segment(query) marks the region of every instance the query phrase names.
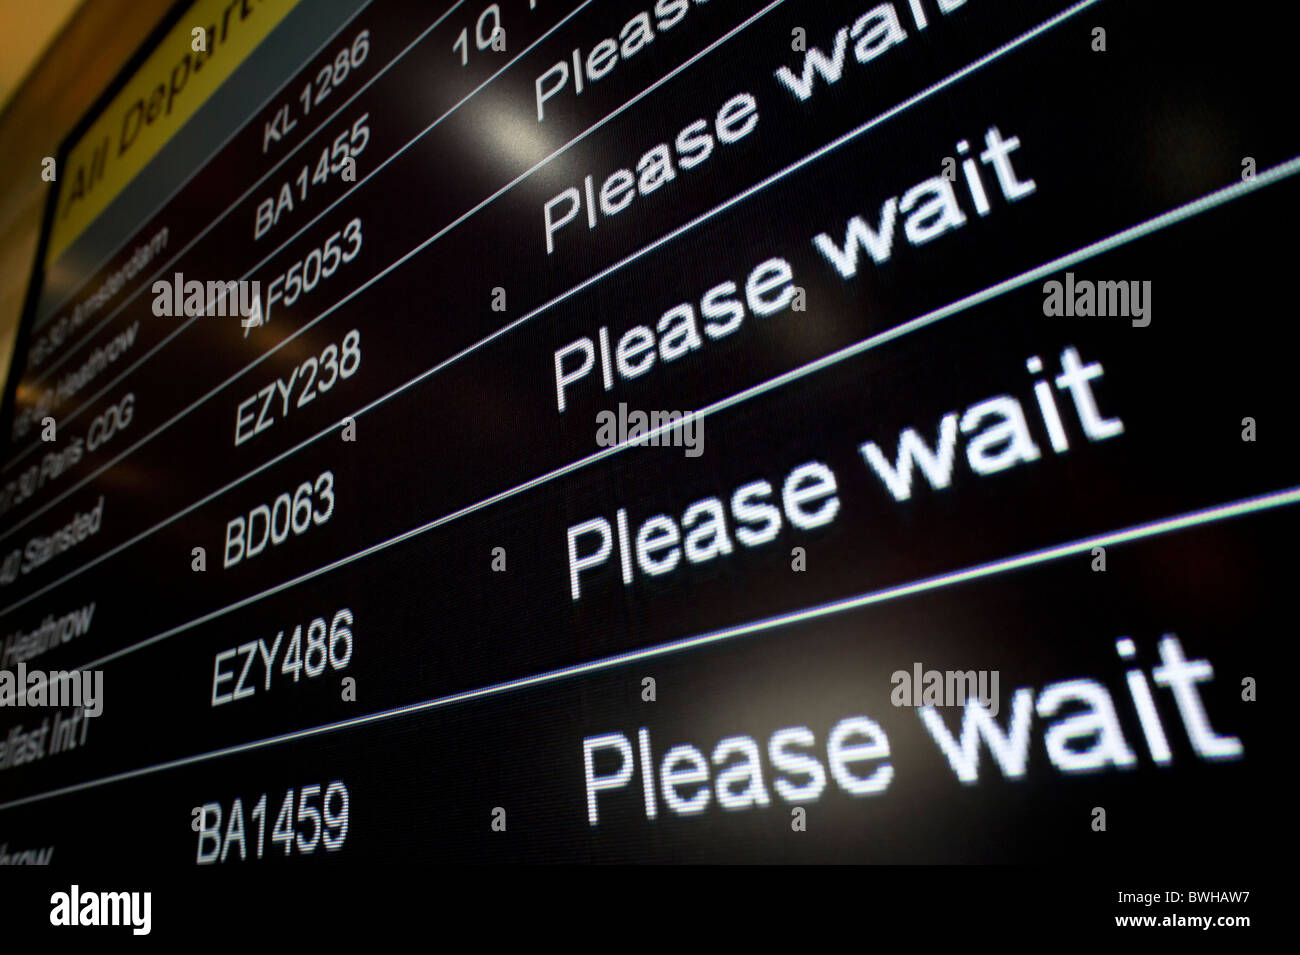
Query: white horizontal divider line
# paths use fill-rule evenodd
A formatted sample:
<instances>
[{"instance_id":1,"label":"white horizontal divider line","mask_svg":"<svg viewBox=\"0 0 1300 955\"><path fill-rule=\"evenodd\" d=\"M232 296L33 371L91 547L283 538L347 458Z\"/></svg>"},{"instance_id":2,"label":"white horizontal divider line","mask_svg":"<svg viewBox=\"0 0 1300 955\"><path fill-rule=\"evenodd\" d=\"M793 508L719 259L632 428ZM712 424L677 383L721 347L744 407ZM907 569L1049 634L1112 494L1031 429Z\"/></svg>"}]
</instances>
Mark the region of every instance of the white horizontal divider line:
<instances>
[{"instance_id":1,"label":"white horizontal divider line","mask_svg":"<svg viewBox=\"0 0 1300 955\"><path fill-rule=\"evenodd\" d=\"M240 281L246 280L270 260L281 253L339 203L350 196L378 172L403 153L487 86L501 75L535 47L593 0L583 0L583 3L511 60L408 142L362 179L350 186L332 203L277 246L240 277ZM78 417L109 391L119 386L121 382L137 370L176 337L204 316L200 315L191 317L186 321L180 324L167 336L108 381L74 410L59 417L59 423L65 425ZM169 269L174 262L190 248L212 228L225 218L235 207L231 206L196 237L153 276L155 280ZM264 353L202 399L190 406L190 410L232 381L278 350L286 342L282 342ZM144 282L101 323L100 328L109 321L147 288L152 286L150 282ZM4 471L40 447L42 443L37 439L19 453L13 456L0 470ZM332 115L330 120L312 132L299 146L303 145L333 119ZM55 366L51 366L41 375L48 374ZM363 92L364 88L356 92L353 98ZM336 113L347 107L345 103ZM248 193L235 202L241 202ZM281 162L289 159L288 154ZM10 532L6 531L0 538Z\"/></svg>"},{"instance_id":2,"label":"white horizontal divider line","mask_svg":"<svg viewBox=\"0 0 1300 955\"><path fill-rule=\"evenodd\" d=\"M258 188L322 130L331 123L376 81L401 60L435 28L466 1L457 0L453 5L332 112L258 179L241 195L231 203L153 275L155 280L214 227L230 215L234 209ZM247 128L250 121L287 88L297 75L291 76L242 123L160 203L140 221L149 222L160 212L195 178L207 169L208 165L228 143ZM70 345L55 362L45 368L32 382L38 384L63 363L70 353L81 347L151 282L144 285L108 314L106 318ZM105 262L139 238L134 233L126 242L113 250L54 311L59 311L88 286ZM304 63L304 67L336 39L374 0L368 0L363 7L316 50Z\"/></svg>"},{"instance_id":3,"label":"white horizontal divider line","mask_svg":"<svg viewBox=\"0 0 1300 955\"><path fill-rule=\"evenodd\" d=\"M724 410L986 302L1104 252L1136 240L1235 199L1251 190L1300 172L1300 157L1259 174L1255 182L1236 184L1196 200L955 301L895 327L874 335L683 416L682 422ZM641 438L601 450L344 557L96 659L77 669L92 669L346 565L566 475L638 444ZM236 484L290 456L325 435L336 433L341 421L321 431L172 518L167 523L215 498ZM356 411L351 417L358 418L414 384L418 377ZM679 425L664 424L647 432L646 441ZM110 556L116 551L105 553L72 573L77 573ZM119 545L118 551L133 542Z\"/></svg>"},{"instance_id":4,"label":"white horizontal divider line","mask_svg":"<svg viewBox=\"0 0 1300 955\"><path fill-rule=\"evenodd\" d=\"M1101 547L1117 546L1219 521L1300 503L1300 485L1263 495L1190 512L963 568L955 571L737 625L496 684L240 744L110 775L0 803L0 811L21 805L224 757L344 730L613 668L624 664L667 655L919 594L1034 566Z\"/></svg>"},{"instance_id":5,"label":"white horizontal divider line","mask_svg":"<svg viewBox=\"0 0 1300 955\"><path fill-rule=\"evenodd\" d=\"M352 194L354 190L365 184L372 176L438 125L506 71L518 61L591 2L593 0L584 0L581 4L544 34L523 50L441 116L369 174L351 186L329 206L304 225L290 237L284 241L241 277L241 280L245 280L272 258L284 251L288 246L336 205ZM126 367L115 377L107 382L73 411L59 418L59 422L65 425L76 418L89 408L105 394L117 386L181 333L195 323L201 316L194 316L185 321L152 348ZM180 414L169 420L167 426L179 419L245 373L276 352L288 342L334 310L330 309L302 328L279 344L269 349L233 375L224 382L192 404ZM41 446L40 440L34 442L7 462L2 470L21 460ZM150 284L145 282L127 299L122 302L115 311L114 315L128 304ZM35 516L38 510L0 535L2 539L23 523ZM84 480L64 493L68 493L76 488L84 485ZM353 295L371 283L365 283L352 293ZM160 275L170 267L170 263L154 276ZM336 308L352 296L348 296L334 306ZM125 453L129 453L139 446L138 442ZM110 465L119 461L125 455L119 455ZM51 500L41 510L46 509L56 501ZM90 477L95 477L105 469L101 469ZM188 249L198 237L185 247ZM185 250L170 261L175 261ZM359 95L362 90L358 90L354 96ZM217 224L215 220L208 228ZM158 432L151 432L150 438ZM785 0L774 0L778 3Z\"/></svg>"},{"instance_id":6,"label":"white horizontal divider line","mask_svg":"<svg viewBox=\"0 0 1300 955\"><path fill-rule=\"evenodd\" d=\"M197 407L315 325L427 247L481 211L497 199L633 105L785 1L773 0L768 5L664 75L607 115L403 255L277 344L252 361L146 437L147 440ZM177 335L199 319L195 316L187 321L102 387L71 414L60 418L60 423L66 423L79 415L143 364ZM245 280L380 170L387 161L357 183L244 275ZM25 519L0 534L0 540L63 497L85 484L138 448L142 440ZM41 446L41 441L36 441L0 469L1 471ZM562 21L514 58L519 59L566 21ZM388 160L395 158L422 137L422 132ZM513 64L513 60L476 90L483 88ZM564 19L574 16L592 0L587 0ZM426 129L426 133L449 115L450 111Z\"/></svg>"},{"instance_id":7,"label":"white horizontal divider line","mask_svg":"<svg viewBox=\"0 0 1300 955\"><path fill-rule=\"evenodd\" d=\"M575 286L440 363L384 396L380 403L504 335L542 313L792 173L807 164L870 130L880 123L1045 30L1098 0L1083 1L912 97L827 144ZM646 89L529 170L346 295L308 323L118 455L13 526L0 533L0 541L108 470L279 350L441 237L641 98L784 1L776 0ZM150 534L215 495L209 495L146 532ZM297 450L336 427L331 426L291 450ZM244 478L260 472L265 465L247 473ZM1 618L15 605L0 609ZM372 402L358 414L378 406ZM239 480L225 486L224 490L239 484ZM283 454L267 463L282 460Z\"/></svg>"}]
</instances>

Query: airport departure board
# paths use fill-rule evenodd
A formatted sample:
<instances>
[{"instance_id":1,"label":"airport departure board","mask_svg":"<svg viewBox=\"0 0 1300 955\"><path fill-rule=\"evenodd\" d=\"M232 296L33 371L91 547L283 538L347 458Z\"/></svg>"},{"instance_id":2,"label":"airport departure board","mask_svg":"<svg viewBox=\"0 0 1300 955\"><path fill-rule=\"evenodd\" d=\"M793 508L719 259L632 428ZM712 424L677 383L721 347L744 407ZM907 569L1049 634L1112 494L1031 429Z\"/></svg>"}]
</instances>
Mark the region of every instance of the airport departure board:
<instances>
[{"instance_id":1,"label":"airport departure board","mask_svg":"<svg viewBox=\"0 0 1300 955\"><path fill-rule=\"evenodd\" d=\"M1247 862L1269 841L1270 703L1291 637L1300 470L1295 444L1293 275L1300 159L1287 33L1262 10L1113 0L443 0L201 0L176 7L50 162L49 202L5 407L0 497L0 862L76 867L127 858L158 873L394 863L1001 863L1114 868L1147 861Z\"/></svg>"}]
</instances>

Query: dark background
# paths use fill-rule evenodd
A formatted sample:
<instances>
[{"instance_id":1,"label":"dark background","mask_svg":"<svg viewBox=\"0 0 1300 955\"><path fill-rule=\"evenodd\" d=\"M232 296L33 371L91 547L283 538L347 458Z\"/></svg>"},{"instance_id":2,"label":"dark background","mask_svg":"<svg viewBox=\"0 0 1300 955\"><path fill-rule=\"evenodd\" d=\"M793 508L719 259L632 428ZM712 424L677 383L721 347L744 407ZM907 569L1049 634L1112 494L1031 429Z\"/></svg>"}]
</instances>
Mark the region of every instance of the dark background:
<instances>
[{"instance_id":1,"label":"dark background","mask_svg":"<svg viewBox=\"0 0 1300 955\"><path fill-rule=\"evenodd\" d=\"M182 259L185 273L272 279L357 215L366 233L360 257L246 339L234 320L199 319L121 383L104 386L179 324L152 316L148 289L91 339L58 357L64 374L124 326L141 321L138 344L59 413L60 434L76 434L127 390L137 395L131 430L5 517L4 552L106 499L101 532L0 593L4 634L95 601L92 632L27 664L48 669L103 663L107 705L85 749L0 773L0 839L11 851L55 845L55 862L122 856L179 867L194 863L191 808L304 786L343 778L351 791L351 828L344 850L308 860L1009 862L1235 860L1270 834L1265 769L1274 761L1268 683L1289 630L1292 510L1284 509L1110 548L1107 573L1093 574L1087 554L674 653L14 805L12 801L177 759L598 660L1295 485L1287 387L1294 341L1287 290L1297 185L1289 179L1070 267L1079 278L1152 281L1153 324L1137 329L1121 318L1044 318L1040 280L706 418L701 459L671 448L629 448L240 607L231 605L592 454L600 408L699 408L1238 181L1245 155L1264 170L1298 153L1277 30L1237 42L1184 11L1103 2L541 312L557 296L1063 9L1063 4L969 2L864 68L849 58L841 82L800 105L771 78L799 24L816 46L867 9L850 3L786 3L357 295L362 283L761 6L715 1L580 96L551 99L540 137L508 152L490 131L536 125L532 81L551 63L616 31L642 4L594 4L271 258L265 257L343 192L336 179L261 242L251 242L253 195ZM888 732L897 776L884 795L852 800L830 782L802 834L790 832L788 806L645 821L637 778L592 829L582 789L582 737L648 726L658 752L806 724L820 739L843 716L873 717ZM1013 688L1087 676L1109 687L1138 767L1067 778L1048 764L1038 719L1026 778L1001 780L985 751L979 785L960 785L913 713L889 705L889 674L919 661L929 668L1000 670L1005 726ZM808 459L828 463L840 484L841 513L831 525L624 588L615 569L584 576L581 602L569 598L566 528L626 506L634 523L762 477L774 482ZM932 436L939 416L1002 393L1018 396L1036 424L1025 357L1040 354L1049 372L1069 344L1107 369L1095 388L1103 414L1125 420L1123 436L1089 444L1061 395L1072 451L1027 465L978 479L959 461L953 487L896 504L856 453L870 439L891 453L904 426ZM737 333L605 394L585 385L563 416L555 412L552 352L578 337L647 322L775 254L790 260L809 310L747 319ZM921 248L896 240L892 262L841 282L810 242L925 179L962 137L976 144L990 125L1022 140L1012 162L1038 191ZM589 172L599 181L742 90L758 98L757 131L588 234L578 220L545 255L541 204ZM1191 752L1167 690L1155 690L1175 758L1167 768L1149 762L1113 643L1132 635L1148 674L1164 632L1216 668L1202 692L1214 729L1243 740L1243 760L1212 765ZM369 111L372 138L357 168L361 177L495 70L448 70L446 48L464 23L449 18L423 53L413 53L323 128L322 141ZM355 614L350 669L210 708L213 654L347 607ZM231 443L237 404L355 327L362 335L360 372L238 449ZM338 505L330 522L225 572L220 557L226 521L330 469ZM221 156L154 222L202 224L263 172ZM419 19L375 3L340 38L371 27L370 75ZM528 320L357 418L358 442L339 441L340 420L524 315ZM155 437L38 517L30 516L161 426ZM1258 704L1239 699L1244 676L1264 683ZM340 701L339 676L357 678L358 702ZM547 28L510 29L515 52ZM190 572L191 547L207 547L208 572ZM808 571L791 572L791 547L807 548ZM657 679L658 702L640 701L642 677ZM508 832L490 831L494 806L508 809ZM1259 440L1241 441L1242 417L1257 418ZM1108 832L1090 830L1094 806L1107 808ZM496 286L509 295L505 316L488 307ZM1096 25L1108 30L1106 53L1089 49ZM168 419L239 373L174 425ZM496 546L508 552L507 573L490 570ZM40 722L16 709L0 726ZM293 179L296 158L269 179Z\"/></svg>"}]
</instances>

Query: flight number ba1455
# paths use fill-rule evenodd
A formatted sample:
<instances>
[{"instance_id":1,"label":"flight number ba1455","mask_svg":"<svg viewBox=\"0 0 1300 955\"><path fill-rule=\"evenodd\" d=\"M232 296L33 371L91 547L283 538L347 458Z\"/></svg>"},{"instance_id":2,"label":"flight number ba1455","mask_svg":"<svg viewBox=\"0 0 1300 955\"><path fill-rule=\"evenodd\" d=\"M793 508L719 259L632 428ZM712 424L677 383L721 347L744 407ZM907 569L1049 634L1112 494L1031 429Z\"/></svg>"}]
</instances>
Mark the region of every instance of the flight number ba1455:
<instances>
[{"instance_id":1,"label":"flight number ba1455","mask_svg":"<svg viewBox=\"0 0 1300 955\"><path fill-rule=\"evenodd\" d=\"M295 207L295 191L291 186L296 186L298 205L306 202L310 188L325 184L331 175L342 174L349 159L354 163L350 177L355 180L355 161L364 151L370 137L368 112L356 119L350 128L345 127L334 139L332 143L323 147L314 165L310 161L302 166L294 180L283 182L275 195L264 198L255 209L254 239L258 240L279 224L282 216L292 212Z\"/></svg>"}]
</instances>

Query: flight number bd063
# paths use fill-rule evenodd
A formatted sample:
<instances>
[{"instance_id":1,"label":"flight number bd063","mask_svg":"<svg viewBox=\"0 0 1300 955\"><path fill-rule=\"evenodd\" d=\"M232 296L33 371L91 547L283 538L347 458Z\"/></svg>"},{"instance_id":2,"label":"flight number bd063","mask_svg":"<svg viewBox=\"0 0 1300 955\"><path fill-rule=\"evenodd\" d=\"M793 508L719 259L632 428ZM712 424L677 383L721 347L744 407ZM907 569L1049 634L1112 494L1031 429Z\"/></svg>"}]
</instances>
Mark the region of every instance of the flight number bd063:
<instances>
[{"instance_id":1,"label":"flight number bd063","mask_svg":"<svg viewBox=\"0 0 1300 955\"><path fill-rule=\"evenodd\" d=\"M237 406L234 445L238 446L273 426L279 418L286 418L295 408L301 408L332 389L338 381L351 378L357 371L361 362L360 337L358 329L347 332L340 345L330 343L318 356L310 356L300 365L293 368L288 378L273 380Z\"/></svg>"},{"instance_id":2,"label":"flight number bd063","mask_svg":"<svg viewBox=\"0 0 1300 955\"><path fill-rule=\"evenodd\" d=\"M277 656L280 660L279 672L282 677L291 677L295 685L303 677L310 679L320 677L328 668L338 672L349 665L353 649L353 614L347 607L336 611L327 625L324 617L317 617L308 624L305 633L302 624L296 625L287 643L282 629L270 645L262 638L216 653L214 660L211 706L215 707L251 697L259 691L266 693L271 691Z\"/></svg>"},{"instance_id":3,"label":"flight number bd063","mask_svg":"<svg viewBox=\"0 0 1300 955\"><path fill-rule=\"evenodd\" d=\"M282 217L295 209L295 191L298 204L306 201L309 189L327 182L331 174L341 174L350 159L353 163L352 175L347 177L355 181L355 159L361 155L368 143L370 134L368 126L369 114L365 113L355 120L350 129L346 128L336 136L331 144L323 147L316 161L304 164L292 181L284 181L276 193L263 199L256 208L254 237L257 241L281 221Z\"/></svg>"},{"instance_id":4,"label":"flight number bd063","mask_svg":"<svg viewBox=\"0 0 1300 955\"><path fill-rule=\"evenodd\" d=\"M249 512L247 519L240 514L227 523L223 566L227 569L263 553L269 543L274 546L284 543L291 535L300 536L311 528L328 522L334 512L335 502L333 487L334 476L331 470L320 473L315 482L305 481L297 487L292 496L286 492L277 496L272 505L259 504Z\"/></svg>"},{"instance_id":5,"label":"flight number bd063","mask_svg":"<svg viewBox=\"0 0 1300 955\"><path fill-rule=\"evenodd\" d=\"M269 322L274 302L278 300L283 302L285 306L292 306L301 296L311 293L323 280L332 277L342 264L350 263L359 253L363 243L361 220L355 217L340 231L334 232L320 249L313 249L301 260L292 264L285 273L276 277L269 283L264 321Z\"/></svg>"},{"instance_id":6,"label":"flight number bd063","mask_svg":"<svg viewBox=\"0 0 1300 955\"><path fill-rule=\"evenodd\" d=\"M234 861L259 860L278 850L286 857L294 854L311 855L319 851L336 852L343 848L348 834L350 800L347 786L341 779L324 786L313 784L288 790L280 800L278 813L267 835L268 811L273 811L268 792L260 794L246 818L243 801L237 796L228 808L219 802L209 802L195 809L191 826L198 835L196 865L209 865Z\"/></svg>"},{"instance_id":7,"label":"flight number bd063","mask_svg":"<svg viewBox=\"0 0 1300 955\"><path fill-rule=\"evenodd\" d=\"M313 81L308 81L303 87L297 99L302 104L302 116L307 117L314 107L318 107L331 93L346 81L350 73L358 69L364 64L370 50L370 31L366 29L359 32L350 47L341 48L318 72ZM272 143L277 143L286 138L298 123L292 116L293 101L283 104L276 112L272 119L264 124L263 153L267 153Z\"/></svg>"}]
</instances>

